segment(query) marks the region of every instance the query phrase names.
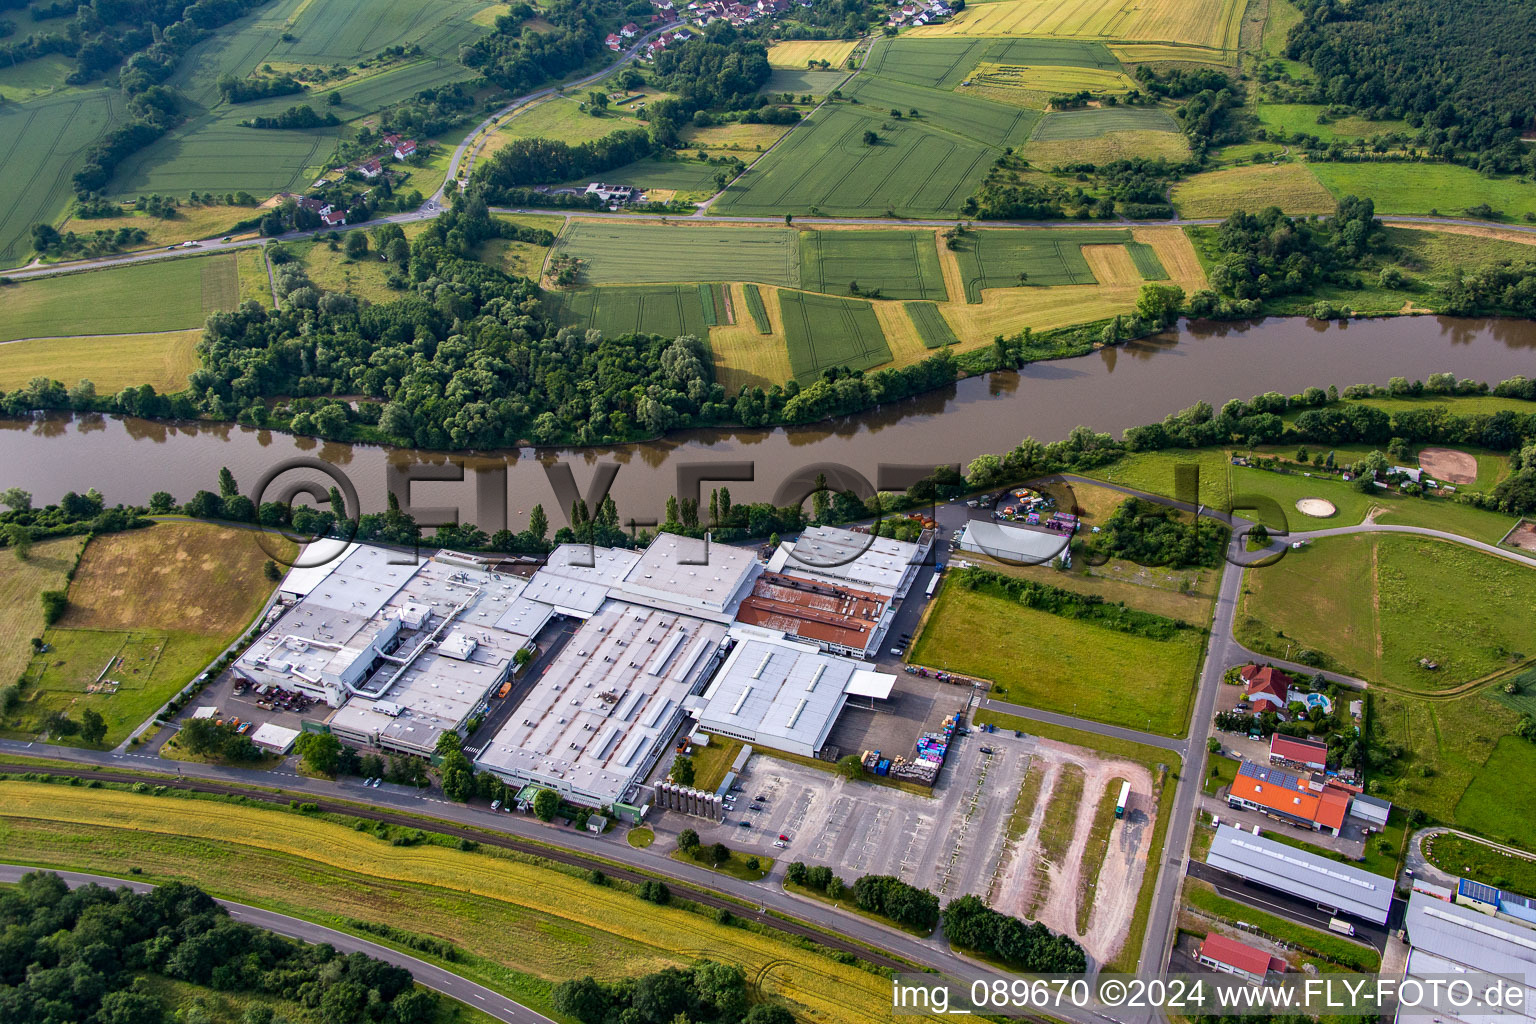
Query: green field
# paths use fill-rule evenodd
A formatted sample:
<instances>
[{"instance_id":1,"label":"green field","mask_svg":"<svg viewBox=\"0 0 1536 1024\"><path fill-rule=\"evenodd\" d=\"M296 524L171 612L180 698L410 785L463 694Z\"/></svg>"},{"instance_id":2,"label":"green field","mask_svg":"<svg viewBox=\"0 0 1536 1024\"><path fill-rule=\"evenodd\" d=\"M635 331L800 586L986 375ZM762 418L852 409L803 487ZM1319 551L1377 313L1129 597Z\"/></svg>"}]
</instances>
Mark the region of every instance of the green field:
<instances>
[{"instance_id":1,"label":"green field","mask_svg":"<svg viewBox=\"0 0 1536 1024\"><path fill-rule=\"evenodd\" d=\"M769 93L791 93L797 98L806 94L818 97L825 95L840 85L849 76L847 71L825 71L802 69L774 68L763 91Z\"/></svg>"},{"instance_id":2,"label":"green field","mask_svg":"<svg viewBox=\"0 0 1536 1024\"><path fill-rule=\"evenodd\" d=\"M12 102L19 102L66 89L65 80L74 70L77 64L61 54L48 54L43 56L17 64L0 68L0 99Z\"/></svg>"},{"instance_id":3,"label":"green field","mask_svg":"<svg viewBox=\"0 0 1536 1024\"><path fill-rule=\"evenodd\" d=\"M5 315L0 318L0 342L23 338L158 332L199 327L211 312L233 309L239 300L235 257L227 253L203 258L174 259L75 274L61 275L17 283L4 289Z\"/></svg>"},{"instance_id":4,"label":"green field","mask_svg":"<svg viewBox=\"0 0 1536 1024\"><path fill-rule=\"evenodd\" d=\"M796 379L805 384L818 378L823 370L836 366L866 370L891 360L891 353L880 325L869 302L781 290L780 307L792 371Z\"/></svg>"},{"instance_id":5,"label":"green field","mask_svg":"<svg viewBox=\"0 0 1536 1024\"><path fill-rule=\"evenodd\" d=\"M1293 162L1240 166L1198 173L1176 184L1169 196L1184 218L1224 218L1234 210L1259 210L1276 205L1288 214L1331 213L1336 209L1336 196L1314 176L1313 170L1332 165Z\"/></svg>"},{"instance_id":6,"label":"green field","mask_svg":"<svg viewBox=\"0 0 1536 1024\"><path fill-rule=\"evenodd\" d=\"M1124 244L1137 269L1144 279L1150 281L1168 280L1169 276L1154 248L1147 243L1132 241Z\"/></svg>"},{"instance_id":7,"label":"green field","mask_svg":"<svg viewBox=\"0 0 1536 1024\"><path fill-rule=\"evenodd\" d=\"M1152 131L1179 132L1177 124L1167 112L1159 108L1117 106L1048 112L1041 119L1031 136L1031 141L1048 141L1098 138L1113 132L1132 131Z\"/></svg>"},{"instance_id":8,"label":"green field","mask_svg":"<svg viewBox=\"0 0 1536 1024\"><path fill-rule=\"evenodd\" d=\"M1075 229L985 230L969 232L960 238L955 252L964 282L967 302L980 303L983 288L1017 287L1022 283L1032 286L1047 286L1097 283L1081 251L1081 245L1126 243L1133 239L1129 230L1079 230ZM1020 282L1020 272L1027 274L1027 281Z\"/></svg>"},{"instance_id":9,"label":"green field","mask_svg":"<svg viewBox=\"0 0 1536 1024\"><path fill-rule=\"evenodd\" d=\"M41 636L44 630L44 620L39 596L43 591L64 589L84 542L84 537L69 537L35 543L26 561L16 558L13 550L7 549L0 558L0 685L8 685L18 677L33 657L29 642L32 637Z\"/></svg>"},{"instance_id":10,"label":"green field","mask_svg":"<svg viewBox=\"0 0 1536 1024\"><path fill-rule=\"evenodd\" d=\"M800 258L796 231L783 227L692 226L642 222L626 223L610 221L573 220L555 245L555 254L583 259L582 281L593 284L631 284L688 281L751 281L796 288L800 283Z\"/></svg>"},{"instance_id":11,"label":"green field","mask_svg":"<svg viewBox=\"0 0 1536 1024\"><path fill-rule=\"evenodd\" d=\"M1181 735L1186 729L1203 636L1190 629L1165 642L1114 631L1095 624L1039 611L984 591L946 585L913 646L910 661L933 668L956 671L992 681L997 699L1170 736Z\"/></svg>"},{"instance_id":12,"label":"green field","mask_svg":"<svg viewBox=\"0 0 1536 1024\"><path fill-rule=\"evenodd\" d=\"M747 308L758 332L762 334L772 334L772 328L770 319L760 291L757 285L752 283L742 284L742 290Z\"/></svg>"},{"instance_id":13,"label":"green field","mask_svg":"<svg viewBox=\"0 0 1536 1024\"><path fill-rule=\"evenodd\" d=\"M837 230L832 231L805 231L800 233L801 284L805 289L833 294L851 293L850 284L856 282L862 292L878 290L883 299L948 300L933 231Z\"/></svg>"},{"instance_id":14,"label":"green field","mask_svg":"<svg viewBox=\"0 0 1536 1024\"><path fill-rule=\"evenodd\" d=\"M596 140L616 131L640 126L641 122L624 114L626 108L614 106L604 116L596 117L580 109L585 93L574 93L527 106L504 122L498 133L509 139L540 138L562 141L572 146Z\"/></svg>"},{"instance_id":15,"label":"green field","mask_svg":"<svg viewBox=\"0 0 1536 1024\"><path fill-rule=\"evenodd\" d=\"M958 338L936 304L925 302L909 302L904 305L904 309L913 322L925 347L931 349L941 348L947 345L958 344Z\"/></svg>"},{"instance_id":16,"label":"green field","mask_svg":"<svg viewBox=\"0 0 1536 1024\"><path fill-rule=\"evenodd\" d=\"M646 189L662 189L688 193L712 194L717 191L715 176L723 168L692 157L674 159L646 158L603 173L603 179L609 183L630 185ZM564 184L571 185L585 185L593 179L589 177Z\"/></svg>"},{"instance_id":17,"label":"green field","mask_svg":"<svg viewBox=\"0 0 1536 1024\"><path fill-rule=\"evenodd\" d=\"M1513 177L1487 177L1472 169L1450 164L1416 163L1346 163L1318 162L1307 165L1319 181L1335 196L1352 194L1373 199L1378 214L1427 214L1434 212L1447 216L1459 216L1465 208L1484 203L1511 218L1521 218L1527 213L1536 213L1536 188Z\"/></svg>"},{"instance_id":18,"label":"green field","mask_svg":"<svg viewBox=\"0 0 1536 1024\"><path fill-rule=\"evenodd\" d=\"M1282 658L1305 647L1321 653L1339 670L1358 677L1424 691L1442 690L1508 667L1527 653L1536 622L1536 570L1450 542L1396 534L1343 536L1319 539L1270 566L1248 570L1235 632L1240 641L1263 654ZM1438 670L1421 667L1420 658L1438 663Z\"/></svg>"},{"instance_id":19,"label":"green field","mask_svg":"<svg viewBox=\"0 0 1536 1024\"><path fill-rule=\"evenodd\" d=\"M1442 870L1527 895L1536 895L1536 860L1514 856L1483 844L1452 834L1439 834L1425 839L1426 858Z\"/></svg>"},{"instance_id":20,"label":"green field","mask_svg":"<svg viewBox=\"0 0 1536 1024\"><path fill-rule=\"evenodd\" d=\"M1271 133L1271 139L1300 132L1315 136L1326 142L1341 139L1351 140L1374 135L1400 131L1411 132L1412 128L1402 121L1371 121L1359 116L1352 116L1332 119L1327 123L1318 123L1317 118L1328 108L1320 104L1288 104L1263 102L1258 105L1258 119Z\"/></svg>"},{"instance_id":21,"label":"green field","mask_svg":"<svg viewBox=\"0 0 1536 1024\"><path fill-rule=\"evenodd\" d=\"M84 152L98 136L113 126L121 111L122 101L115 91L100 88L88 90L71 90L22 103L0 103L0 180L5 181L5 202L0 205L0 268L16 267L26 263L31 251L30 229L34 223L51 223L62 215L73 196L70 176L83 165Z\"/></svg>"},{"instance_id":22,"label":"green field","mask_svg":"<svg viewBox=\"0 0 1536 1024\"><path fill-rule=\"evenodd\" d=\"M1077 66L1107 71L1121 71L1121 64L1102 43L1061 39L953 38L918 38L903 36L883 41L872 49L867 66L868 73L932 88L951 89L962 83L979 64Z\"/></svg>"},{"instance_id":23,"label":"green field","mask_svg":"<svg viewBox=\"0 0 1536 1024\"><path fill-rule=\"evenodd\" d=\"M707 337L707 326L698 286L689 285L610 286L546 293L553 317L562 325L584 329L596 329L611 337L636 332L672 336L691 335L701 338Z\"/></svg>"}]
</instances>

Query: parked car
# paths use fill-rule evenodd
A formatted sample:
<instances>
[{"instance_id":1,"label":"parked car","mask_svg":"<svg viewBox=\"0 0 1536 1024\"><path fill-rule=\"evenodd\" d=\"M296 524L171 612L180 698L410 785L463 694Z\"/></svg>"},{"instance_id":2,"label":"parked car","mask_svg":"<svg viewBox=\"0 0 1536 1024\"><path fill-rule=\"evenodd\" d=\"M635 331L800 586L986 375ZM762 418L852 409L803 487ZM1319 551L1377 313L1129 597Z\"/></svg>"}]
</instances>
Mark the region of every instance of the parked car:
<instances>
[{"instance_id":1,"label":"parked car","mask_svg":"<svg viewBox=\"0 0 1536 1024\"><path fill-rule=\"evenodd\" d=\"M783 841L777 841L772 845L777 848L786 848L788 844Z\"/></svg>"},{"instance_id":2,"label":"parked car","mask_svg":"<svg viewBox=\"0 0 1536 1024\"><path fill-rule=\"evenodd\" d=\"M501 802L499 799L493 801L491 807L492 811L498 811L501 807Z\"/></svg>"},{"instance_id":3,"label":"parked car","mask_svg":"<svg viewBox=\"0 0 1536 1024\"><path fill-rule=\"evenodd\" d=\"M991 755L994 753L993 748L986 746L980 747L980 752L984 754Z\"/></svg>"},{"instance_id":4,"label":"parked car","mask_svg":"<svg viewBox=\"0 0 1536 1024\"><path fill-rule=\"evenodd\" d=\"M891 656L900 657L904 656L905 649L901 646L895 646L890 649Z\"/></svg>"},{"instance_id":5,"label":"parked car","mask_svg":"<svg viewBox=\"0 0 1536 1024\"><path fill-rule=\"evenodd\" d=\"M789 841L789 837L784 834L779 834L778 840L786 843Z\"/></svg>"},{"instance_id":6,"label":"parked car","mask_svg":"<svg viewBox=\"0 0 1536 1024\"><path fill-rule=\"evenodd\" d=\"M382 777L376 777L373 781L372 788L378 788L382 781Z\"/></svg>"},{"instance_id":7,"label":"parked car","mask_svg":"<svg viewBox=\"0 0 1536 1024\"><path fill-rule=\"evenodd\" d=\"M739 827L744 828L752 828L751 822L746 820L739 821Z\"/></svg>"}]
</instances>

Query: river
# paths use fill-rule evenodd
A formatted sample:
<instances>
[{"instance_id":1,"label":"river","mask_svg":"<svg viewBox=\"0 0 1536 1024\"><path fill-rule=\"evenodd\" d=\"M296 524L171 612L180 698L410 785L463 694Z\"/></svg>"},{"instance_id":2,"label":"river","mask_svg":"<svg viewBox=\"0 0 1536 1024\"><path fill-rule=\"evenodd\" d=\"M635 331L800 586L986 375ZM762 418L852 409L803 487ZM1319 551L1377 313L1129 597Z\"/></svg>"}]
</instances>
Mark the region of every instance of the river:
<instances>
[{"instance_id":1,"label":"river","mask_svg":"<svg viewBox=\"0 0 1536 1024\"><path fill-rule=\"evenodd\" d=\"M158 489L184 500L199 488L215 489L219 467L228 466L248 495L263 477L296 457L318 458L342 474L355 490L365 512L383 509L390 475L429 475L469 467L461 481L415 482L408 503L424 524L452 519L453 513L488 530L522 527L533 504L542 502L556 527L565 521L547 467L567 464L584 493L601 462L620 466L611 490L625 519L660 515L667 495L677 493L680 466L752 462L753 479L728 483L735 502L771 500L809 466L832 463L848 467L873 483L883 462L929 467L944 462L964 464L980 453L1004 451L1026 436L1052 441L1081 424L1112 433L1155 420L1204 398L1214 405L1268 391L1295 393L1309 386L1385 383L1391 375L1420 380L1437 371L1490 382L1536 371L1536 322L1408 317L1341 324L1276 318L1245 324L1181 323L1176 331L1082 356L969 379L920 397L828 423L786 429L685 431L655 442L596 449L529 449L464 456L335 443L231 425L177 424L95 415L0 419L0 487L18 486L33 493L36 504L55 501L66 491L96 487L112 502L144 503ZM278 488L306 478L331 485L316 469L295 470L277 476Z\"/></svg>"}]
</instances>

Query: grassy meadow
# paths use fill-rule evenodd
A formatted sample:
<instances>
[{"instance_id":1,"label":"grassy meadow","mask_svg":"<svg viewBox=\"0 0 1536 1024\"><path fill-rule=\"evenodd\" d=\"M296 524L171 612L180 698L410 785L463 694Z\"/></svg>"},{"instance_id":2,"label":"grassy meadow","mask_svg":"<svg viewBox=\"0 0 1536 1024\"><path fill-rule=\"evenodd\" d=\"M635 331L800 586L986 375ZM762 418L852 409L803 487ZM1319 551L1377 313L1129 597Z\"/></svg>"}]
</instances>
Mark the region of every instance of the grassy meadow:
<instances>
[{"instance_id":1,"label":"grassy meadow","mask_svg":"<svg viewBox=\"0 0 1536 1024\"><path fill-rule=\"evenodd\" d=\"M85 541L84 537L69 537L35 543L25 560L17 558L10 548L0 553L0 686L9 685L17 680L32 658L29 639L44 635L44 623L40 595L43 591L65 589L68 576Z\"/></svg>"},{"instance_id":2,"label":"grassy meadow","mask_svg":"<svg viewBox=\"0 0 1536 1024\"><path fill-rule=\"evenodd\" d=\"M1536 188L1513 177L1487 177L1469 168L1449 164L1427 163L1344 163L1321 162L1307 165L1319 182L1336 198L1350 194L1372 198L1379 214L1437 214L1458 218L1466 208L1486 203L1509 219L1518 219L1529 213L1536 213Z\"/></svg>"},{"instance_id":3,"label":"grassy meadow","mask_svg":"<svg viewBox=\"0 0 1536 1024\"><path fill-rule=\"evenodd\" d=\"M112 394L127 386L150 385L163 394L185 390L188 376L199 364L196 347L203 329L197 327L191 330L140 334L46 338L0 344L0 390L13 390L40 376L71 384L86 378L95 384L98 394Z\"/></svg>"},{"instance_id":4,"label":"grassy meadow","mask_svg":"<svg viewBox=\"0 0 1536 1024\"><path fill-rule=\"evenodd\" d=\"M1336 206L1336 196L1314 176L1315 165L1287 162L1236 167L1199 173L1175 184L1170 195L1181 216L1187 219L1223 218L1235 209L1258 210L1276 205L1289 214L1332 213Z\"/></svg>"},{"instance_id":5,"label":"grassy meadow","mask_svg":"<svg viewBox=\"0 0 1536 1024\"><path fill-rule=\"evenodd\" d=\"M74 274L61 275L20 282L4 288L6 315L0 318L0 342L21 339L176 331L200 327L209 313L235 308L240 291L235 256L221 254L200 258L171 259Z\"/></svg>"}]
</instances>

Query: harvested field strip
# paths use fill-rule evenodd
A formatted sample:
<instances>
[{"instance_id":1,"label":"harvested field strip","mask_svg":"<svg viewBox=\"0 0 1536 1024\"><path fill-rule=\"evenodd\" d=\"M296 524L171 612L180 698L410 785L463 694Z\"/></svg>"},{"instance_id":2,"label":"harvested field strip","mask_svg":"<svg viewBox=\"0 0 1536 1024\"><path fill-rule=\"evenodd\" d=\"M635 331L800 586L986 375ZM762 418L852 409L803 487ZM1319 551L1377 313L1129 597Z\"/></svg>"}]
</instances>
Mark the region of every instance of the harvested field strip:
<instances>
[{"instance_id":1,"label":"harvested field strip","mask_svg":"<svg viewBox=\"0 0 1536 1024\"><path fill-rule=\"evenodd\" d=\"M889 981L768 936L722 924L683 909L648 905L618 886L592 886L583 876L484 852L467 852L431 845L397 848L371 834L325 820L301 820L281 811L202 800L5 781L0 813L6 848L65 866L118 870L127 862L207 886L217 894L296 910L302 916L326 911L375 920L380 901L388 901L387 923L440 933L501 965L553 982L586 974L615 978L702 956L738 965L789 1001L798 1018L816 1022L889 1020ZM305 879L301 897L293 879Z\"/></svg>"},{"instance_id":2,"label":"harvested field strip","mask_svg":"<svg viewBox=\"0 0 1536 1024\"><path fill-rule=\"evenodd\" d=\"M794 377L803 384L814 381L824 369L839 366L855 369L869 369L891 360L892 356L879 322L869 302L781 290L779 296L789 358Z\"/></svg>"},{"instance_id":3,"label":"harvested field strip","mask_svg":"<svg viewBox=\"0 0 1536 1024\"><path fill-rule=\"evenodd\" d=\"M1128 780L1113 778L1098 802L1080 868L1077 898L1076 932L1084 936L1089 930L1098 878L1108 851L1111 834L1116 820L1115 813L1122 784Z\"/></svg>"},{"instance_id":4,"label":"harvested field strip","mask_svg":"<svg viewBox=\"0 0 1536 1024\"><path fill-rule=\"evenodd\" d=\"M1275 205L1290 214L1328 213L1336 208L1336 199L1320 182L1308 165L1294 162L1275 165L1256 165L1203 172L1175 184L1170 197L1182 217L1189 218L1223 217L1236 209L1256 210Z\"/></svg>"},{"instance_id":5,"label":"harvested field strip","mask_svg":"<svg viewBox=\"0 0 1536 1024\"><path fill-rule=\"evenodd\" d=\"M933 303L921 302L907 302L904 307L907 314L912 320L925 347L931 349L935 349L950 345L958 344L958 339L937 305Z\"/></svg>"},{"instance_id":6,"label":"harvested field strip","mask_svg":"<svg viewBox=\"0 0 1536 1024\"><path fill-rule=\"evenodd\" d=\"M764 334L771 334L772 330L767 311L758 286L752 283L746 283L741 286L747 308L759 333Z\"/></svg>"},{"instance_id":7,"label":"harvested field strip","mask_svg":"<svg viewBox=\"0 0 1536 1024\"><path fill-rule=\"evenodd\" d=\"M1052 0L999 0L971 5L947 21L911 30L911 38L920 39L960 36L1026 36L1184 44L1231 50L1238 45L1241 20L1246 4L1235 0L1090 0L1062 3Z\"/></svg>"},{"instance_id":8,"label":"harvested field strip","mask_svg":"<svg viewBox=\"0 0 1536 1024\"><path fill-rule=\"evenodd\" d=\"M744 385L766 389L785 383L793 377L780 318L780 305L775 294L759 297L768 327L767 331L759 331L755 323L714 327L708 333L716 381L734 398Z\"/></svg>"},{"instance_id":9,"label":"harvested field strip","mask_svg":"<svg viewBox=\"0 0 1536 1024\"><path fill-rule=\"evenodd\" d=\"M1140 285L1142 276L1124 245L1086 245L1081 247L1082 254L1095 278L1102 285L1123 287Z\"/></svg>"},{"instance_id":10,"label":"harvested field strip","mask_svg":"<svg viewBox=\"0 0 1536 1024\"><path fill-rule=\"evenodd\" d=\"M1126 242L1125 247L1142 278L1148 281L1160 281L1169 279L1169 275L1159 258L1156 249L1149 244L1139 241Z\"/></svg>"},{"instance_id":11,"label":"harvested field strip","mask_svg":"<svg viewBox=\"0 0 1536 1024\"><path fill-rule=\"evenodd\" d=\"M200 327L185 331L142 334L31 339L0 344L0 391L17 389L39 376L72 384L80 379L91 379L100 394L114 393L128 386L152 385L161 395L185 390L188 376L198 365L196 346L202 335Z\"/></svg>"},{"instance_id":12,"label":"harvested field strip","mask_svg":"<svg viewBox=\"0 0 1536 1024\"><path fill-rule=\"evenodd\" d=\"M1082 246L1123 243L1132 240L1131 232L1123 230L1034 229L1029 230L985 229L968 233L960 238L955 255L961 270L967 303L980 303L982 289L1015 287L1025 283L1031 286L1084 285L1097 283L1082 252Z\"/></svg>"}]
</instances>

